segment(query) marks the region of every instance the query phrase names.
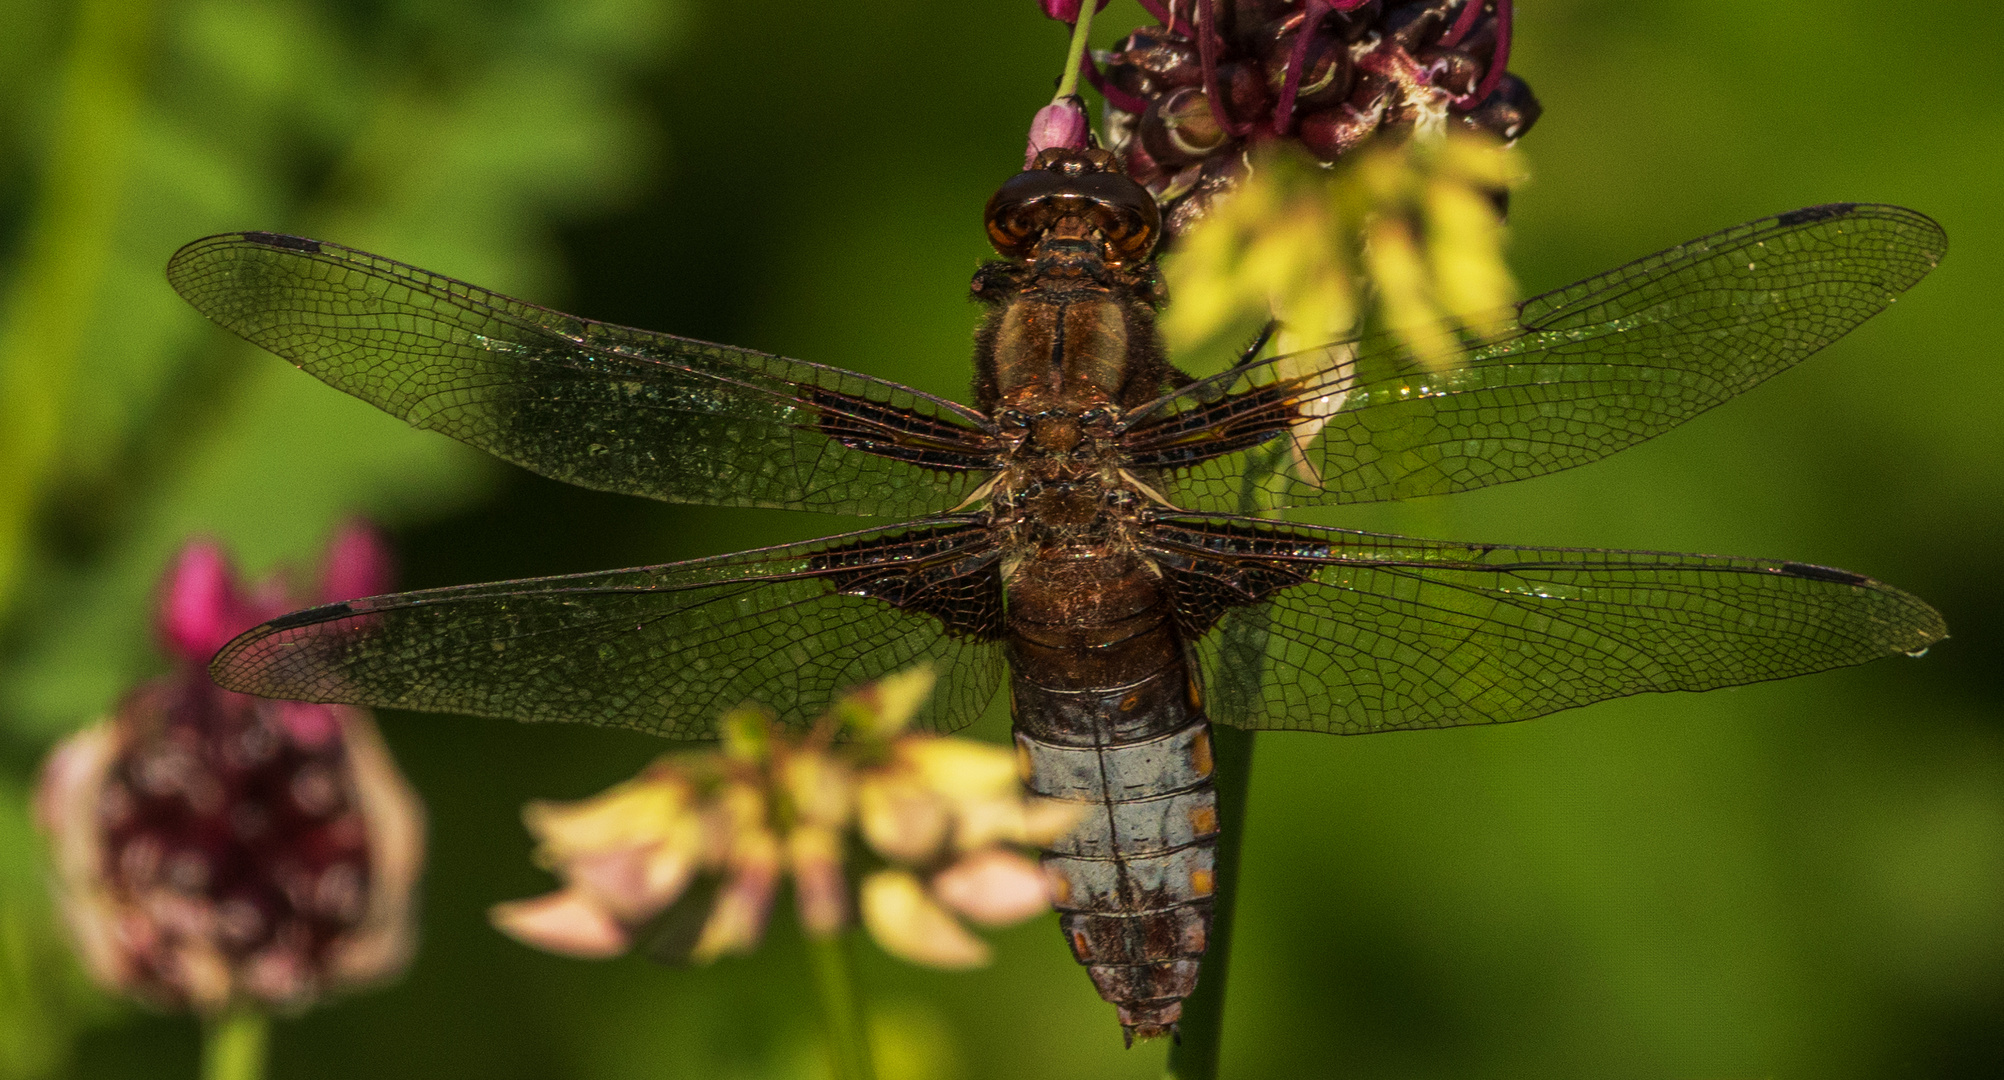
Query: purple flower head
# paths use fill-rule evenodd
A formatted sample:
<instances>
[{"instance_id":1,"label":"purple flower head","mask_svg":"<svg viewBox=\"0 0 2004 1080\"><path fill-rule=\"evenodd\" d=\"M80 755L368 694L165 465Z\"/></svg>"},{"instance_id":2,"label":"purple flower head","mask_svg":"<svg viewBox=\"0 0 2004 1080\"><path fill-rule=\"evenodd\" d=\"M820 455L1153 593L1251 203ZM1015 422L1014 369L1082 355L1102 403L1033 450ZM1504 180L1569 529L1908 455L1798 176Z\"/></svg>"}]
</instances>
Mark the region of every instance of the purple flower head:
<instances>
[{"instance_id":1,"label":"purple flower head","mask_svg":"<svg viewBox=\"0 0 2004 1080\"><path fill-rule=\"evenodd\" d=\"M1328 165L1374 140L1438 136L1455 127L1473 130L1507 143L1523 135L1538 118L1539 106L1524 82L1509 72L1513 0L1181 0L1174 4L1142 0L1161 25L1143 26L1086 64L1084 73L1107 100L1106 143L1130 176L1158 197L1169 235L1182 235L1244 177L1251 154L1267 143L1291 143Z\"/></svg>"}]
</instances>

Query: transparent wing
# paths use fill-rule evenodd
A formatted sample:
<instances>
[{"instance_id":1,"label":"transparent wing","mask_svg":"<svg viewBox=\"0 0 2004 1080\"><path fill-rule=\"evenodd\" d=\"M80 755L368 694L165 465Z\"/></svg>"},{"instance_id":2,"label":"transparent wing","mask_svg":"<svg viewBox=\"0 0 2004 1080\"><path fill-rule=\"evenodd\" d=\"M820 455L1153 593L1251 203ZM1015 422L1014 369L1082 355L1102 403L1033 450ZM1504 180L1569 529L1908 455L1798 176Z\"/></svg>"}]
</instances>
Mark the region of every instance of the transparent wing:
<instances>
[{"instance_id":1,"label":"transparent wing","mask_svg":"<svg viewBox=\"0 0 2004 1080\"><path fill-rule=\"evenodd\" d=\"M1193 384L1129 414L1126 445L1135 468L1164 470L1170 500L1190 510L1245 512L1244 476L1263 471L1277 440L1290 440L1282 469L1264 483L1267 505L1371 502L1458 491L1537 476L1591 462L1663 432L1789 368L1882 310L1932 269L1947 249L1943 230L1926 216L1892 205L1847 204L1809 208L1729 229L1521 303L1502 321L1512 329L1483 341L1455 340L1461 358L1443 369L1428 369L1397 339L1383 334L1266 361Z\"/></svg>"},{"instance_id":2,"label":"transparent wing","mask_svg":"<svg viewBox=\"0 0 2004 1080\"><path fill-rule=\"evenodd\" d=\"M586 487L684 503L801 508L834 513L913 516L950 511L995 468L995 452L979 413L904 387L837 369L569 316L338 245L260 232L211 236L182 248L168 264L168 280L181 295L212 320L322 380L421 428L435 430L543 475Z\"/></svg>"},{"instance_id":3,"label":"transparent wing","mask_svg":"<svg viewBox=\"0 0 2004 1080\"><path fill-rule=\"evenodd\" d=\"M1947 635L1939 613L1905 592L1845 571L1785 561L1638 551L1511 547L1443 542L1305 526L1276 526L1250 517L1165 520L1150 533L1159 560L1172 580L1186 633L1201 636L1197 650L1216 719L1249 728L1358 733L1515 721L1633 693L1708 689L1782 678L1922 651Z\"/></svg>"},{"instance_id":4,"label":"transparent wing","mask_svg":"<svg viewBox=\"0 0 2004 1080\"><path fill-rule=\"evenodd\" d=\"M276 698L626 728L674 738L709 738L720 713L748 701L769 707L791 724L809 721L842 689L926 659L935 662L942 685L919 722L944 731L975 720L992 695L1002 671L1000 586L988 531L961 518L653 567L439 589L352 601L295 612L248 631L221 649L210 666L216 681L229 689Z\"/></svg>"}]
</instances>

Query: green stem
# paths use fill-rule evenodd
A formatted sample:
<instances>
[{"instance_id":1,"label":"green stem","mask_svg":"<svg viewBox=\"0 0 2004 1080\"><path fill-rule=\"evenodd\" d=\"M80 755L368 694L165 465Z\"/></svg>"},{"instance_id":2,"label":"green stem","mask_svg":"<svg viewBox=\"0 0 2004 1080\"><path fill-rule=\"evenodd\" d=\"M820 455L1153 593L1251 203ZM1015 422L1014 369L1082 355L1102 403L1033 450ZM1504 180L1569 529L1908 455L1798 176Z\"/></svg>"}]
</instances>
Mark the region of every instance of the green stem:
<instances>
[{"instance_id":1,"label":"green stem","mask_svg":"<svg viewBox=\"0 0 2004 1080\"><path fill-rule=\"evenodd\" d=\"M106 270L142 91L142 77L155 15L153 0L84 0L78 11L75 38L64 64L58 106L13 285L0 314L0 612L6 609L24 570L34 514L60 464L62 425L91 312Z\"/></svg>"},{"instance_id":2,"label":"green stem","mask_svg":"<svg viewBox=\"0 0 2004 1080\"><path fill-rule=\"evenodd\" d=\"M1177 1042L1170 1048L1167 1075L1172 1080L1212 1080L1217 1077L1225 999L1229 974L1240 860L1256 733L1224 725L1213 725L1212 732L1216 765L1215 774L1220 830L1215 857L1215 887L1212 922L1198 986L1184 1004Z\"/></svg>"},{"instance_id":3,"label":"green stem","mask_svg":"<svg viewBox=\"0 0 2004 1080\"><path fill-rule=\"evenodd\" d=\"M822 1015L834 1080L875 1080L875 1071L866 1029L862 1001L851 967L846 935L839 934L825 938L807 937L808 955Z\"/></svg>"},{"instance_id":4,"label":"green stem","mask_svg":"<svg viewBox=\"0 0 2004 1080\"><path fill-rule=\"evenodd\" d=\"M1083 0L1078 19L1073 28L1067 56L1067 64L1052 102L1058 102L1076 93L1080 75L1081 64L1085 54L1089 29L1095 13L1096 0Z\"/></svg>"},{"instance_id":5,"label":"green stem","mask_svg":"<svg viewBox=\"0 0 2004 1080\"><path fill-rule=\"evenodd\" d=\"M264 1077L269 1036L269 1018L262 1012L252 1008L241 1008L205 1022L201 1071L201 1080L260 1080Z\"/></svg>"}]
</instances>

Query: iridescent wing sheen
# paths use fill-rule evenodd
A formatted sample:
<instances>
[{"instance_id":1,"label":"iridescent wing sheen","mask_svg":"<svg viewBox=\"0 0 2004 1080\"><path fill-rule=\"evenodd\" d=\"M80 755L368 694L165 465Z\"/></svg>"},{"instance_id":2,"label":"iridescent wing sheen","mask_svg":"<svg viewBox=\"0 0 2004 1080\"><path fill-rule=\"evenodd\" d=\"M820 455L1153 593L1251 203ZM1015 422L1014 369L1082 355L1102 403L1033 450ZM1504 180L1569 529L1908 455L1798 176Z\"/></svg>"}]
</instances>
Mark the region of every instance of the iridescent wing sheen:
<instances>
[{"instance_id":1,"label":"iridescent wing sheen","mask_svg":"<svg viewBox=\"0 0 2004 1080\"><path fill-rule=\"evenodd\" d=\"M842 689L922 661L932 661L942 681L920 722L940 731L977 719L997 686L1002 666L1000 580L989 530L967 518L945 519L655 567L446 588L352 601L295 612L245 632L216 655L210 673L226 688L276 698L625 728L673 738L710 738L720 713L754 701L795 725L810 720Z\"/></svg>"},{"instance_id":2,"label":"iridescent wing sheen","mask_svg":"<svg viewBox=\"0 0 2004 1080\"><path fill-rule=\"evenodd\" d=\"M1894 205L1846 204L1810 208L1728 229L1522 303L1499 320L1508 329L1481 340L1459 336L1447 343L1460 357L1445 367L1427 368L1395 335L1385 334L1267 360L1198 382L1128 414L1125 443L1133 468L1159 471L1169 500L1191 511L1245 512L1260 505L1374 502L1459 491L1546 474L1594 461L1674 427L1797 363L1885 308L1935 266L1946 250L1946 237L1935 221ZM1247 498L1246 474L1263 474L1280 439L1292 441L1258 499Z\"/></svg>"},{"instance_id":3,"label":"iridescent wing sheen","mask_svg":"<svg viewBox=\"0 0 2004 1080\"><path fill-rule=\"evenodd\" d=\"M1164 519L1151 529L1148 544L1171 582L1184 631L1193 638L1215 719L1244 727L1350 734L1514 721L1635 693L1709 689L1794 676L1924 650L1947 635L1939 613L1905 592L1845 571L1785 561L1638 551L1511 547L1457 543L1224 517Z\"/></svg>"},{"instance_id":4,"label":"iridescent wing sheen","mask_svg":"<svg viewBox=\"0 0 2004 1080\"><path fill-rule=\"evenodd\" d=\"M328 383L419 427L441 432L541 474L581 486L683 503L800 508L834 513L913 516L950 511L987 478L997 457L986 420L972 410L889 382L780 357L573 317L338 245L262 233L213 236L184 246L169 262L168 277L175 289L204 315Z\"/></svg>"}]
</instances>

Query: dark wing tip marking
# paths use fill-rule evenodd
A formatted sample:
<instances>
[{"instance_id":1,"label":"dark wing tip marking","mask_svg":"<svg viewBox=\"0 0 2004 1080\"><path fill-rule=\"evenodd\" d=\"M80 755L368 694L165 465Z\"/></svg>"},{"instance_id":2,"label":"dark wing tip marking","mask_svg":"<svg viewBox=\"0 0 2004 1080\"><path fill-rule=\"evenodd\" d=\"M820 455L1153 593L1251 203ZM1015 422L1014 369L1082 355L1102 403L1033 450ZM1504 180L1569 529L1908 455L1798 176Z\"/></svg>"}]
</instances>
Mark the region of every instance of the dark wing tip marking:
<instances>
[{"instance_id":1,"label":"dark wing tip marking","mask_svg":"<svg viewBox=\"0 0 2004 1080\"><path fill-rule=\"evenodd\" d=\"M1819 221L1846 215L1853 212L1861 203L1834 203L1808 207L1782 214L1776 217L1776 222L1783 226L1791 226Z\"/></svg>"},{"instance_id":2,"label":"dark wing tip marking","mask_svg":"<svg viewBox=\"0 0 2004 1080\"><path fill-rule=\"evenodd\" d=\"M258 628L266 634L333 620L354 614L353 604L349 602L340 602L295 611L270 620Z\"/></svg>"},{"instance_id":3,"label":"dark wing tip marking","mask_svg":"<svg viewBox=\"0 0 2004 1080\"><path fill-rule=\"evenodd\" d=\"M264 246L307 253L319 253L323 250L321 242L315 240L283 234L259 231L251 231L240 234L244 240Z\"/></svg>"},{"instance_id":4,"label":"dark wing tip marking","mask_svg":"<svg viewBox=\"0 0 2004 1080\"><path fill-rule=\"evenodd\" d=\"M1778 567L1776 572L1784 576L1855 586L1873 585L1872 579L1846 570L1796 562L1784 562Z\"/></svg>"}]
</instances>

